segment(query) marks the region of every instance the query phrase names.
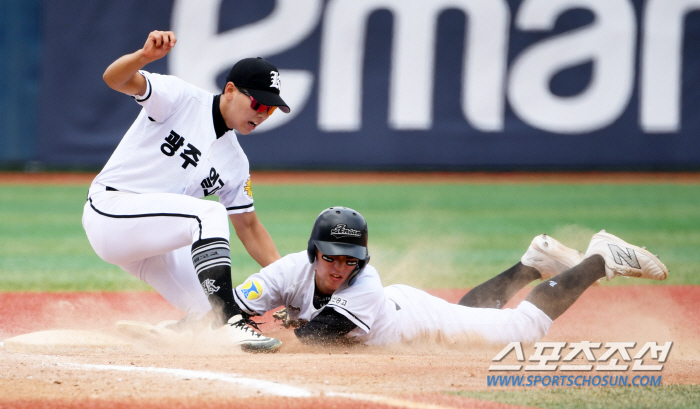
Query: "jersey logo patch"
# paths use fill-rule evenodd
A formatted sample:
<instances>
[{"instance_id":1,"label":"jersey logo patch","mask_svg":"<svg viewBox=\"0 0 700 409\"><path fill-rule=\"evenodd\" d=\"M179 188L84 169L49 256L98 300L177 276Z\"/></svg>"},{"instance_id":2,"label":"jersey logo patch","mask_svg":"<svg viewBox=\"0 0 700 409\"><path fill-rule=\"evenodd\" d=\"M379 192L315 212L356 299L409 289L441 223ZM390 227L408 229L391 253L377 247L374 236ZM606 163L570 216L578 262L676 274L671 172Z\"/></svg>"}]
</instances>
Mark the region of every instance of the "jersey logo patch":
<instances>
[{"instance_id":1,"label":"jersey logo patch","mask_svg":"<svg viewBox=\"0 0 700 409\"><path fill-rule=\"evenodd\" d=\"M251 181L249 177L244 188L245 193L252 199L253 197L251 183Z\"/></svg>"},{"instance_id":2,"label":"jersey logo patch","mask_svg":"<svg viewBox=\"0 0 700 409\"><path fill-rule=\"evenodd\" d=\"M329 233L336 238L345 237L361 237L361 231L349 228L348 228L346 224L337 224Z\"/></svg>"},{"instance_id":3,"label":"jersey logo patch","mask_svg":"<svg viewBox=\"0 0 700 409\"><path fill-rule=\"evenodd\" d=\"M243 284L241 291L244 297L249 300L253 300L257 299L261 297L263 292L263 289L260 283L256 280L252 280Z\"/></svg>"},{"instance_id":4,"label":"jersey logo patch","mask_svg":"<svg viewBox=\"0 0 700 409\"><path fill-rule=\"evenodd\" d=\"M281 88L281 82L279 74L279 72L275 71L271 71L271 83L270 87L273 87L278 89L279 91Z\"/></svg>"}]
</instances>

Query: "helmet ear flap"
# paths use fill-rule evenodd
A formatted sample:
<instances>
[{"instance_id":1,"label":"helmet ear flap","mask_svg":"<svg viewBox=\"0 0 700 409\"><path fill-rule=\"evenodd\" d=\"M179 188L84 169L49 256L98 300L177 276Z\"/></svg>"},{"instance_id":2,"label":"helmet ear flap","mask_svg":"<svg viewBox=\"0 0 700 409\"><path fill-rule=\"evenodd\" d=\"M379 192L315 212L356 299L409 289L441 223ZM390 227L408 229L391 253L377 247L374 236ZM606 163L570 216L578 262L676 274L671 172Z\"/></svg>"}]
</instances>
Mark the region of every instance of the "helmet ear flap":
<instances>
[{"instance_id":1,"label":"helmet ear flap","mask_svg":"<svg viewBox=\"0 0 700 409\"><path fill-rule=\"evenodd\" d=\"M360 270L364 269L365 266L369 263L370 259L370 254L367 254L367 257L363 260L359 260L358 265Z\"/></svg>"},{"instance_id":2,"label":"helmet ear flap","mask_svg":"<svg viewBox=\"0 0 700 409\"><path fill-rule=\"evenodd\" d=\"M310 264L313 264L316 259L316 247L314 243L313 239L309 239L307 251L307 253Z\"/></svg>"},{"instance_id":3,"label":"helmet ear flap","mask_svg":"<svg viewBox=\"0 0 700 409\"><path fill-rule=\"evenodd\" d=\"M369 262L370 258L370 254L367 254L367 257L363 260L359 260L356 268L353 272L349 278L348 282L348 286L350 286L354 284L355 280L359 274L363 271L365 267Z\"/></svg>"}]
</instances>

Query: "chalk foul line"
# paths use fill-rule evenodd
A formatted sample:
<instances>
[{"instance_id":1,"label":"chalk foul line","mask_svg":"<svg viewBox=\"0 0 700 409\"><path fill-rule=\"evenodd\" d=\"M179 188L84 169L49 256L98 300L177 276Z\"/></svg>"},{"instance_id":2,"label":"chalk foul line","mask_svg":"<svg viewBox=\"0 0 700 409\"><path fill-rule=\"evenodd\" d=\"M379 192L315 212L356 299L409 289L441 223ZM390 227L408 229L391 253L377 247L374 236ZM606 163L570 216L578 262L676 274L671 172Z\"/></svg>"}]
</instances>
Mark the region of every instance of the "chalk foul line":
<instances>
[{"instance_id":1,"label":"chalk foul line","mask_svg":"<svg viewBox=\"0 0 700 409\"><path fill-rule=\"evenodd\" d=\"M284 397L291 397L300 398L316 396L337 397L361 401L373 402L395 407L411 409L450 409L445 406L423 403L376 395L349 393L338 393L334 392L314 393L309 390L275 382L242 377L236 374L171 368L108 365L65 363L58 363L57 366L69 369L85 370L114 371L141 373L152 373L166 375L182 379L213 380L250 387L266 394Z\"/></svg>"},{"instance_id":2,"label":"chalk foul line","mask_svg":"<svg viewBox=\"0 0 700 409\"><path fill-rule=\"evenodd\" d=\"M149 367L85 364L64 363L57 365L63 367L88 370L113 371L152 373L167 375L183 379L217 380L223 382L241 385L253 388L265 394L287 397L308 397L313 396L311 392L305 389L292 386L269 381L242 377L235 374L181 369Z\"/></svg>"},{"instance_id":3,"label":"chalk foul line","mask_svg":"<svg viewBox=\"0 0 700 409\"><path fill-rule=\"evenodd\" d=\"M341 393L327 392L324 396L346 398L355 400L371 402L396 407L410 409L456 409L446 406L413 401L402 399L383 396L353 393Z\"/></svg>"}]
</instances>

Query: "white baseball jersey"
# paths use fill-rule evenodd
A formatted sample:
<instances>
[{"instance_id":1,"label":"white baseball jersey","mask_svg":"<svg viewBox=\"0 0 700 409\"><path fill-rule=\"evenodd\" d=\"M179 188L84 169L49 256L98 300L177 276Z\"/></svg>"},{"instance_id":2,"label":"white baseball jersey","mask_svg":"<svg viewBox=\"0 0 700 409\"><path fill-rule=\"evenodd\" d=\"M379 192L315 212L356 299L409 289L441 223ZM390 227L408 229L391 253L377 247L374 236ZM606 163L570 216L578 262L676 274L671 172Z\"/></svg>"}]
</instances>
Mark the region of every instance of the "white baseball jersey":
<instances>
[{"instance_id":1,"label":"white baseball jersey","mask_svg":"<svg viewBox=\"0 0 700 409\"><path fill-rule=\"evenodd\" d=\"M286 256L251 276L234 290L234 296L241 309L249 314L262 314L281 305L286 306L290 319L311 321L325 308L332 308L355 324L357 328L350 332L348 336L357 338L364 343L371 344L381 343L379 338L386 337L393 327L393 317L396 311L394 304L384 297L382 284L378 274L374 267L368 265L351 286L345 284L335 292L326 306L316 309L312 303L315 289L315 263L309 263L307 252L303 251Z\"/></svg>"},{"instance_id":2,"label":"white baseball jersey","mask_svg":"<svg viewBox=\"0 0 700 409\"><path fill-rule=\"evenodd\" d=\"M483 340L496 344L505 344L512 341L533 342L545 335L553 322L546 314L529 302L523 302L515 309L504 309L472 308L450 303L420 290L404 285L393 285L384 288L375 268L368 264L351 286L344 285L335 292L326 306L316 310L312 303L315 287L315 263L309 263L307 251L286 256L251 276L234 290L234 294L239 306L247 313L260 315L281 305L285 307L290 318L310 321L320 313L323 308L332 308L358 326L347 335L369 345L384 345L430 339L437 339L451 343L469 340Z\"/></svg>"},{"instance_id":3,"label":"white baseball jersey","mask_svg":"<svg viewBox=\"0 0 700 409\"><path fill-rule=\"evenodd\" d=\"M172 76L140 72L147 80L146 94L133 97L143 108L107 163L91 185L83 215L83 225L92 247L102 259L118 266L151 286L168 301L181 310L198 317L207 313L211 307L198 279L192 262L191 245L199 240L217 238L228 240L230 235L228 215L254 211L249 175L249 163L237 140L235 133L228 130L219 109L218 97ZM219 203L199 198L210 195L218 195Z\"/></svg>"},{"instance_id":4,"label":"white baseball jersey","mask_svg":"<svg viewBox=\"0 0 700 409\"><path fill-rule=\"evenodd\" d=\"M147 80L146 95L134 97L143 109L124 137L103 169L93 182L88 195L104 191L108 186L123 192L136 193L176 193L198 198L216 194L230 215L254 210L249 175L249 162L238 142L234 132L228 131L220 138L216 137L212 111L214 95L173 76L155 74L144 71L139 71Z\"/></svg>"}]
</instances>

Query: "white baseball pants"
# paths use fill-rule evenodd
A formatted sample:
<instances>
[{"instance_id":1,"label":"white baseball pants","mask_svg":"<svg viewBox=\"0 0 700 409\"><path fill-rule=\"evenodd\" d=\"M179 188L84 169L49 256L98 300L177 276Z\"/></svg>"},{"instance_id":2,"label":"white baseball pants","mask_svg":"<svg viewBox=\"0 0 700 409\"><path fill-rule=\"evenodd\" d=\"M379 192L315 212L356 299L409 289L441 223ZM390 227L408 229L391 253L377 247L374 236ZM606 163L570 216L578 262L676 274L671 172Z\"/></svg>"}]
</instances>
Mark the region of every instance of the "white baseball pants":
<instances>
[{"instance_id":1,"label":"white baseball pants","mask_svg":"<svg viewBox=\"0 0 700 409\"><path fill-rule=\"evenodd\" d=\"M229 239L229 227L227 213L224 206L217 202L199 199L184 195L165 193L136 194L113 191L106 191L91 195L84 208L83 227L94 250L103 260L116 265L151 286L170 303L185 312L199 318L211 310L211 306L202 288L192 263L191 246L197 240L212 238Z\"/></svg>"},{"instance_id":2,"label":"white baseball pants","mask_svg":"<svg viewBox=\"0 0 700 409\"><path fill-rule=\"evenodd\" d=\"M415 340L438 339L452 343L459 343L463 341L484 341L490 344L506 344L517 341L528 343L534 343L546 334L553 321L543 312L531 303L523 301L514 309L473 308L451 303L420 290L404 285L392 285L385 288L385 295L401 308L397 313L396 323L399 341L409 342Z\"/></svg>"}]
</instances>

